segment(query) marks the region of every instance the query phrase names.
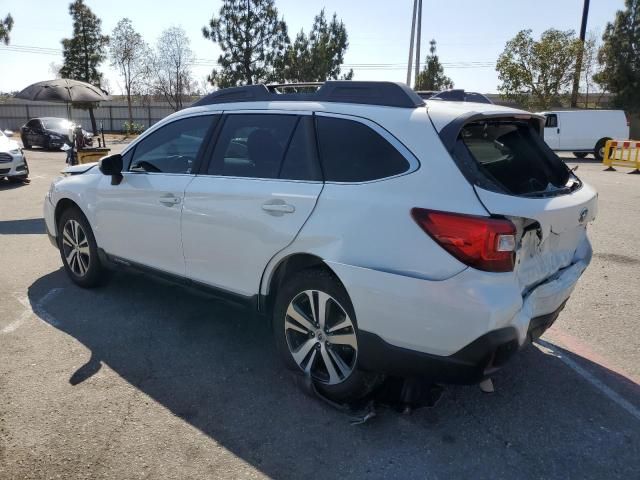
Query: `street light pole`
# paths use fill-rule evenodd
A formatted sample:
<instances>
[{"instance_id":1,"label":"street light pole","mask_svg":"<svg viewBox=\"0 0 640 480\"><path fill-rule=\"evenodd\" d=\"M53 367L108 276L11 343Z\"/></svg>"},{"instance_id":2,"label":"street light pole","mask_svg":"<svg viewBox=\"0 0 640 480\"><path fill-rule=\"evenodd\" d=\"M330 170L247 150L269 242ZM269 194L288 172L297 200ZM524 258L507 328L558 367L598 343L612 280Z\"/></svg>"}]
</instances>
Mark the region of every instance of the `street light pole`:
<instances>
[{"instance_id":1,"label":"street light pole","mask_svg":"<svg viewBox=\"0 0 640 480\"><path fill-rule=\"evenodd\" d=\"M415 56L416 66L415 74L414 89L417 85L418 78L420 71L420 57L421 35L422 11L422 0L419 0L418 5L417 27L416 50L416 58Z\"/></svg>"},{"instance_id":2,"label":"street light pole","mask_svg":"<svg viewBox=\"0 0 640 480\"><path fill-rule=\"evenodd\" d=\"M411 86L411 77L413 57L414 38L415 32L416 16L417 4L418 0L414 0L413 11L411 32L410 43L409 57L408 61L407 78L406 82L408 86Z\"/></svg>"},{"instance_id":3,"label":"street light pole","mask_svg":"<svg viewBox=\"0 0 640 480\"><path fill-rule=\"evenodd\" d=\"M578 94L582 65L587 24L590 0L584 0L581 26L580 33L580 49L577 56L576 61L574 78L571 99L571 107L573 108L577 107Z\"/></svg>"}]
</instances>

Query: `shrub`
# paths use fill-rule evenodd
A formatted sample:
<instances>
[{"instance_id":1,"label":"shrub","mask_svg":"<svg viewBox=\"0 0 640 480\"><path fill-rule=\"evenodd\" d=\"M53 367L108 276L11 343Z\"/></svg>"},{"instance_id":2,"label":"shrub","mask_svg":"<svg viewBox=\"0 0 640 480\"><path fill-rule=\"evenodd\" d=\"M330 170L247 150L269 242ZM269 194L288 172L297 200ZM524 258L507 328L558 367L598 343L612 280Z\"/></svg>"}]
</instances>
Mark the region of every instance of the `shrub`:
<instances>
[{"instance_id":1,"label":"shrub","mask_svg":"<svg viewBox=\"0 0 640 480\"><path fill-rule=\"evenodd\" d=\"M135 122L131 122L127 121L123 123L123 131L126 135L139 134L143 132L145 128L143 124Z\"/></svg>"}]
</instances>

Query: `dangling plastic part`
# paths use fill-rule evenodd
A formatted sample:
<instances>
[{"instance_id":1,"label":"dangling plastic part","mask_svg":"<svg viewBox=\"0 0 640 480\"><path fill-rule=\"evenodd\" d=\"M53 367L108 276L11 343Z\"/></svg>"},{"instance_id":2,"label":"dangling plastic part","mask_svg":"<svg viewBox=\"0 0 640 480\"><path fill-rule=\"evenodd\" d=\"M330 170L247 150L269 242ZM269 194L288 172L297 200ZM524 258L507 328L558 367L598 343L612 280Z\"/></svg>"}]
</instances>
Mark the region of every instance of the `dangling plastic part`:
<instances>
[{"instance_id":1,"label":"dangling plastic part","mask_svg":"<svg viewBox=\"0 0 640 480\"><path fill-rule=\"evenodd\" d=\"M318 399L337 410L346 413L352 426L362 424L377 416L377 406L384 406L404 414L410 414L416 409L424 407L433 408L440 399L444 390L441 386L428 383L420 379L408 378L389 377L378 387L364 398L350 403L339 403L327 397L315 387L311 375L295 375L295 382L308 396Z\"/></svg>"},{"instance_id":2,"label":"dangling plastic part","mask_svg":"<svg viewBox=\"0 0 640 480\"><path fill-rule=\"evenodd\" d=\"M483 380L479 383L480 390L484 393L494 393L495 390L494 387L492 379L488 378Z\"/></svg>"},{"instance_id":3,"label":"dangling plastic part","mask_svg":"<svg viewBox=\"0 0 640 480\"><path fill-rule=\"evenodd\" d=\"M321 392L317 390L310 375L306 374L304 375L296 375L295 380L298 386L309 396L320 400L337 410L347 414L352 425L357 425L362 424L375 417L376 415L373 399L368 400L364 405L359 408L355 405L351 405L347 403L339 403L332 400L327 397Z\"/></svg>"}]
</instances>

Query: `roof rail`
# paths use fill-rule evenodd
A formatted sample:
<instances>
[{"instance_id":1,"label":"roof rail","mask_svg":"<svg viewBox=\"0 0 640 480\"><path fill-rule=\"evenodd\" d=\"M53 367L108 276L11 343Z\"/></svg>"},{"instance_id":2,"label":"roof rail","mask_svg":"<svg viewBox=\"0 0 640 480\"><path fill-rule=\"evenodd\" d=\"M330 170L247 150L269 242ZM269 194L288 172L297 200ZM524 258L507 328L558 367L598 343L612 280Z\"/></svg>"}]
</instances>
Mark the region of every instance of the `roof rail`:
<instances>
[{"instance_id":1,"label":"roof rail","mask_svg":"<svg viewBox=\"0 0 640 480\"><path fill-rule=\"evenodd\" d=\"M193 106L241 102L270 101L301 101L349 103L408 108L414 108L426 105L423 100L404 83L364 81L327 81L292 84L252 85L222 89L207 95L192 105ZM297 87L307 89L311 87L318 87L317 92L281 93L281 89L294 89Z\"/></svg>"}]
</instances>

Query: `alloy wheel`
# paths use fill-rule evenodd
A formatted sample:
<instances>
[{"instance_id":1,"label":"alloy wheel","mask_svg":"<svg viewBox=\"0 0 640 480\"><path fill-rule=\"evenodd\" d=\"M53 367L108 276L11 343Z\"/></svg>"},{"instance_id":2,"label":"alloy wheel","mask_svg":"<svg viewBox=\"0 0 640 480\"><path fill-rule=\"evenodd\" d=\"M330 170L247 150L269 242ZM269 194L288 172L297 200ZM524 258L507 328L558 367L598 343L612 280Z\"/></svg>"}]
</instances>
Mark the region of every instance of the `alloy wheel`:
<instances>
[{"instance_id":1,"label":"alloy wheel","mask_svg":"<svg viewBox=\"0 0 640 480\"><path fill-rule=\"evenodd\" d=\"M346 311L335 298L324 292L316 290L306 290L294 297L287 308L284 325L287 345L294 361L305 373L324 384L333 385L340 383L347 379L355 368L357 356L357 341L354 324Z\"/></svg>"},{"instance_id":2,"label":"alloy wheel","mask_svg":"<svg viewBox=\"0 0 640 480\"><path fill-rule=\"evenodd\" d=\"M63 253L68 266L75 275L82 277L87 273L90 263L90 248L86 234L79 222L73 219L69 219L64 226L62 241Z\"/></svg>"}]
</instances>

